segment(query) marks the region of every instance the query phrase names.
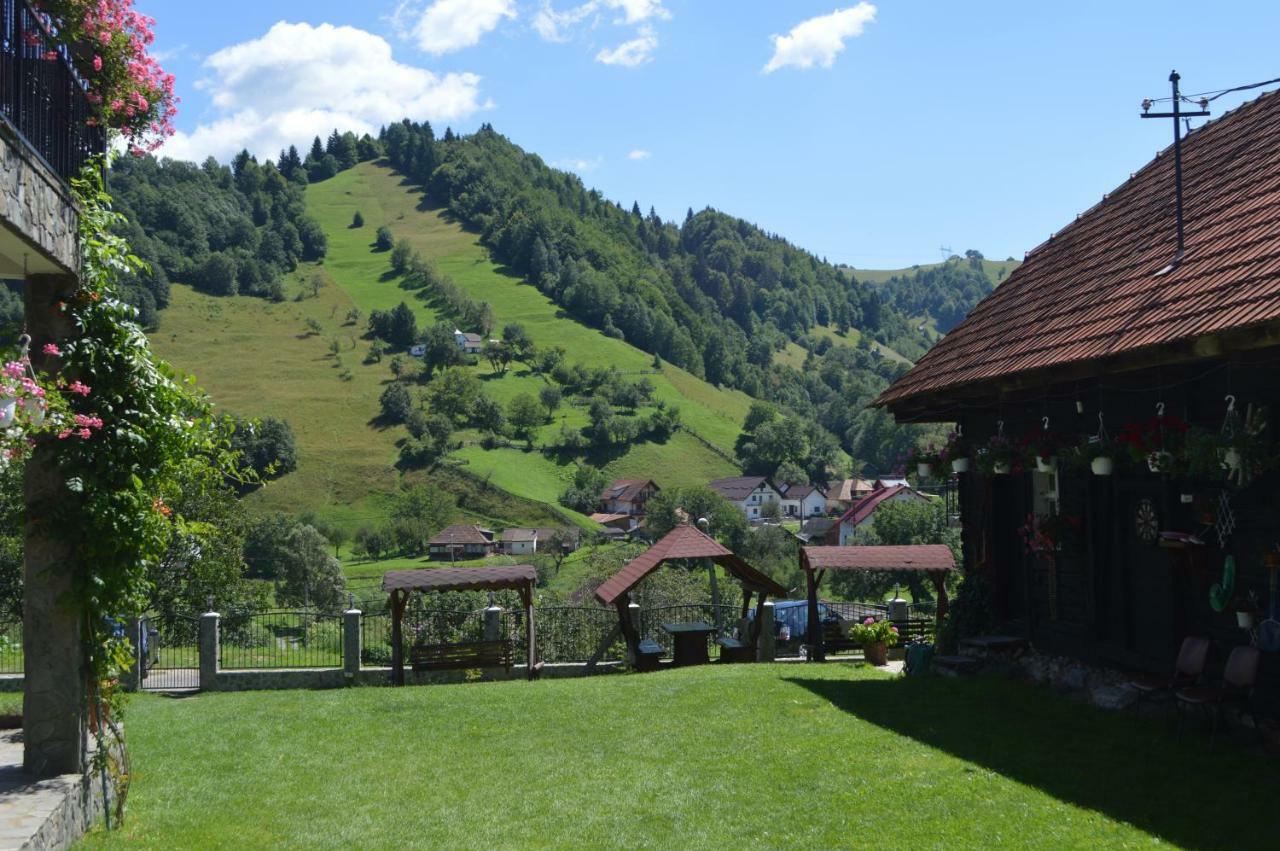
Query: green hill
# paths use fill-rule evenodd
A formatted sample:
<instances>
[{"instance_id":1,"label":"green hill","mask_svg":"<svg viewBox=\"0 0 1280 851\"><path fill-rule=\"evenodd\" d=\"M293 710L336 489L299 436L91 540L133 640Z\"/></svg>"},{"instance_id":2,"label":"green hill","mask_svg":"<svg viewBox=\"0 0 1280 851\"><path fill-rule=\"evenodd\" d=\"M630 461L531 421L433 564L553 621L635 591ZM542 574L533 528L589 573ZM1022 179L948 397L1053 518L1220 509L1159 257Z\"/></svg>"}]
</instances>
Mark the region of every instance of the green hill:
<instances>
[{"instance_id":1,"label":"green hill","mask_svg":"<svg viewBox=\"0 0 1280 851\"><path fill-rule=\"evenodd\" d=\"M497 323L521 322L537 345L563 345L567 362L613 366L623 373L652 371L652 356L565 316L546 296L494 264L476 237L438 211L422 208L419 195L386 167L366 162L306 189L307 209L328 236L328 253L322 264L304 263L284 282L289 293L304 292L306 298L275 303L245 296L213 297L176 285L153 340L158 352L181 369L192 371L220 407L239 414L282 417L292 424L298 442L299 469L248 497L257 509L305 512L348 525L376 520L386 511L380 496L396 488L401 474L394 468L404 427L377 427L378 397L391 378L387 362L364 364L371 343L362 337L368 312L409 302L423 327L437 319L432 308L387 279L388 254L371 249L375 230L382 223L435 263L467 293L492 303ZM717 388L665 362L658 373L645 376L655 385L655 398L679 407L688 432L678 432L665 443L638 443L606 461L605 471L618 476L653 476L666 486L695 484L736 471L733 464L702 441L731 452L751 400L744 393ZM560 515L586 522L554 504L572 477L574 464L520 449L483 449L477 443L455 451L432 480L463 494L462 507L472 517L498 523L555 523ZM484 379L484 393L504 403L521 392L537 392L544 379L517 368L496 379L485 364L468 368ZM585 412L566 405L543 433L557 432L562 423L585 424ZM348 227L357 209L368 223L362 228ZM484 483L512 495L484 494ZM355 324L346 319L353 307L363 314ZM323 282L314 296L309 292L313 279ZM319 323L319 334L308 328L308 321Z\"/></svg>"},{"instance_id":2,"label":"green hill","mask_svg":"<svg viewBox=\"0 0 1280 851\"><path fill-rule=\"evenodd\" d=\"M919 264L899 269L863 269L850 266L840 266L842 271L861 282L876 284L882 284L896 277L907 277L919 271L937 269L950 260L936 263ZM984 258L981 262L984 272L993 284L998 284L1020 265L1020 261L1012 260L997 261Z\"/></svg>"}]
</instances>

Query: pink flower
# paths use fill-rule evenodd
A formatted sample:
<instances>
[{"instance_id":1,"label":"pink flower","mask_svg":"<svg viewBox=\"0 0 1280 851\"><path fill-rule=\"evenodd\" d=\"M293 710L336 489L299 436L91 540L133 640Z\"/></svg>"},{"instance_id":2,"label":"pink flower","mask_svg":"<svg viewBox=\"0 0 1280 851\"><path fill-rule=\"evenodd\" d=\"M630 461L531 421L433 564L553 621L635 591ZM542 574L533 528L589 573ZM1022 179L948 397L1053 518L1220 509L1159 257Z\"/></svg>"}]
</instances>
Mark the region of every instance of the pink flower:
<instances>
[{"instance_id":1,"label":"pink flower","mask_svg":"<svg viewBox=\"0 0 1280 851\"><path fill-rule=\"evenodd\" d=\"M59 357L62 353L58 346L53 343L47 343L43 346L42 353L48 356Z\"/></svg>"},{"instance_id":2,"label":"pink flower","mask_svg":"<svg viewBox=\"0 0 1280 851\"><path fill-rule=\"evenodd\" d=\"M90 387L78 381L73 381L67 388L69 392L82 396L88 396L90 393Z\"/></svg>"},{"instance_id":3,"label":"pink flower","mask_svg":"<svg viewBox=\"0 0 1280 851\"><path fill-rule=\"evenodd\" d=\"M866 625L870 625L875 623L874 617L869 616L864 619L863 624Z\"/></svg>"},{"instance_id":4,"label":"pink flower","mask_svg":"<svg viewBox=\"0 0 1280 851\"><path fill-rule=\"evenodd\" d=\"M95 55L93 58L93 67L96 72L101 72L103 67L103 62L101 56Z\"/></svg>"},{"instance_id":5,"label":"pink flower","mask_svg":"<svg viewBox=\"0 0 1280 851\"><path fill-rule=\"evenodd\" d=\"M22 379L25 375L25 368L21 362L16 361L12 361L5 364L3 371L6 376L16 379Z\"/></svg>"}]
</instances>

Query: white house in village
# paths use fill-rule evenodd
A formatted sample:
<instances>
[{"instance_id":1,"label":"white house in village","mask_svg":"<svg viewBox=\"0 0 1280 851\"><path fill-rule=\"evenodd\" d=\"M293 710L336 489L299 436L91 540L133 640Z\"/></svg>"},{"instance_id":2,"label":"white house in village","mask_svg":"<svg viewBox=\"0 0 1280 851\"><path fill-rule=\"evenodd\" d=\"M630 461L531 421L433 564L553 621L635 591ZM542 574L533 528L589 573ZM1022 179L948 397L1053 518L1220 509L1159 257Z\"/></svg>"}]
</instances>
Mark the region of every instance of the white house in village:
<instances>
[{"instance_id":1,"label":"white house in village","mask_svg":"<svg viewBox=\"0 0 1280 851\"><path fill-rule=\"evenodd\" d=\"M454 333L455 342L462 351L467 354L479 354L482 350L484 341L482 335L461 331L455 328Z\"/></svg>"},{"instance_id":2,"label":"white house in village","mask_svg":"<svg viewBox=\"0 0 1280 851\"><path fill-rule=\"evenodd\" d=\"M827 510L827 501L825 493L815 486L804 484L783 484L778 487L781 497L780 504L784 517L806 519L823 516Z\"/></svg>"},{"instance_id":3,"label":"white house in village","mask_svg":"<svg viewBox=\"0 0 1280 851\"><path fill-rule=\"evenodd\" d=\"M777 504L781 502L782 496L766 477L755 477L732 477L711 481L708 486L739 508L749 521L758 521L763 517L762 508L771 503Z\"/></svg>"},{"instance_id":4,"label":"white house in village","mask_svg":"<svg viewBox=\"0 0 1280 851\"><path fill-rule=\"evenodd\" d=\"M537 552L537 541L538 537L537 530L529 528L508 528L502 532L499 543L499 550L508 555L531 555Z\"/></svg>"},{"instance_id":5,"label":"white house in village","mask_svg":"<svg viewBox=\"0 0 1280 851\"><path fill-rule=\"evenodd\" d=\"M837 528L828 533L828 543L840 546L849 546L858 543L853 539L858 529L867 529L873 527L875 511L885 503L903 500L926 501L931 498L903 483L886 487L880 487L850 507L841 517ZM835 542L829 539L836 536Z\"/></svg>"}]
</instances>

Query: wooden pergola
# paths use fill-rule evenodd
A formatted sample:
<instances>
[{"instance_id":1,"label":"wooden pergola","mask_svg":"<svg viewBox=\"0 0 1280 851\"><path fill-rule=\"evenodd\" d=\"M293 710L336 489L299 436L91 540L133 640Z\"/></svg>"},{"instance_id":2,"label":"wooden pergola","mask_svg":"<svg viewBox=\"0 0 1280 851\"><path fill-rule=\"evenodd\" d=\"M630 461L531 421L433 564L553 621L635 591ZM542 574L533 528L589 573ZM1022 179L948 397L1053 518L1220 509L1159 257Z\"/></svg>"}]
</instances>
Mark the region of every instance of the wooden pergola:
<instances>
[{"instance_id":1,"label":"wooden pergola","mask_svg":"<svg viewBox=\"0 0 1280 851\"><path fill-rule=\"evenodd\" d=\"M786 589L704 533L690 525L679 525L598 587L594 595L602 604L615 606L619 617L619 627L626 641L630 657L636 659L640 638L628 615L629 592L646 577L670 561L706 560L722 567L742 584L744 593L741 610L744 618L748 613L753 595L757 593L757 616L753 622L747 643L755 647L759 626L759 608L770 594L780 598L786 594Z\"/></svg>"},{"instance_id":2,"label":"wooden pergola","mask_svg":"<svg viewBox=\"0 0 1280 851\"><path fill-rule=\"evenodd\" d=\"M533 598L533 592L537 579L536 569L529 565L490 567L419 569L392 571L383 576L382 588L390 594L389 600L392 618L392 681L394 685L404 685L403 616L410 594L415 591L424 593L433 592L482 590L516 590L520 595L526 616L528 678L533 679L537 674Z\"/></svg>"},{"instance_id":3,"label":"wooden pergola","mask_svg":"<svg viewBox=\"0 0 1280 851\"><path fill-rule=\"evenodd\" d=\"M818 602L818 589L827 571L851 571L904 573L911 572L924 573L933 581L937 594L936 618L939 624L946 613L948 602L945 586L947 575L957 569L953 553L947 545L926 545L828 547L824 546L802 547L799 555L800 567L805 572L807 587L808 617L806 643L814 650L809 657L816 661L824 661L825 647L820 621Z\"/></svg>"}]
</instances>

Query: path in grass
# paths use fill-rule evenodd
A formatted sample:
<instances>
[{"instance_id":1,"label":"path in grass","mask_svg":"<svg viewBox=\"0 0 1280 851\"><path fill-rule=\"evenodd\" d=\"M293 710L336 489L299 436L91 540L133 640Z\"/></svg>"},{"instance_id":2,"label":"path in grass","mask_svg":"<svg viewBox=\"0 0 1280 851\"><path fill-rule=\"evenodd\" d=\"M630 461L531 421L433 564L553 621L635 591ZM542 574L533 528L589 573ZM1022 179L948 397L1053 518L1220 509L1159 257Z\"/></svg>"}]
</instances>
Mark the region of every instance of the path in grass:
<instances>
[{"instance_id":1,"label":"path in grass","mask_svg":"<svg viewBox=\"0 0 1280 851\"><path fill-rule=\"evenodd\" d=\"M1203 848L1273 848L1280 824L1273 808L1246 805L1275 784L1273 766L1228 744L1211 753L1197 734L1179 740L1158 724L1071 703L1036 688L1002 680L898 679L846 664L703 667L643 675L390 689L203 694L186 700L144 696L131 703L127 721L134 773L127 820L120 832L90 836L87 847L427 847L470 848L557 847L733 848L753 847L1046 848L1144 847L1164 843Z\"/></svg>"}]
</instances>

